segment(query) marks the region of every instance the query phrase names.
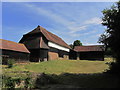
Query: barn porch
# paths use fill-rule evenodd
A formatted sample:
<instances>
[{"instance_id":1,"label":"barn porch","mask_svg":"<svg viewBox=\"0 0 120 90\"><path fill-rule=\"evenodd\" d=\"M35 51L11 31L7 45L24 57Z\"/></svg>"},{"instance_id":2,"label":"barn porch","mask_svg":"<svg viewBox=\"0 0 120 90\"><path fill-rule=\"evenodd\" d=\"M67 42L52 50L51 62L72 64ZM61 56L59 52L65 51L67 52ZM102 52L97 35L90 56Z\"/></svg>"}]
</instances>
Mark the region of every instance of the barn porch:
<instances>
[{"instance_id":1,"label":"barn porch","mask_svg":"<svg viewBox=\"0 0 120 90\"><path fill-rule=\"evenodd\" d=\"M48 59L48 49L44 49L40 48L42 49L29 49L30 53L31 51L30 56L30 61L33 62L38 62L47 61Z\"/></svg>"}]
</instances>

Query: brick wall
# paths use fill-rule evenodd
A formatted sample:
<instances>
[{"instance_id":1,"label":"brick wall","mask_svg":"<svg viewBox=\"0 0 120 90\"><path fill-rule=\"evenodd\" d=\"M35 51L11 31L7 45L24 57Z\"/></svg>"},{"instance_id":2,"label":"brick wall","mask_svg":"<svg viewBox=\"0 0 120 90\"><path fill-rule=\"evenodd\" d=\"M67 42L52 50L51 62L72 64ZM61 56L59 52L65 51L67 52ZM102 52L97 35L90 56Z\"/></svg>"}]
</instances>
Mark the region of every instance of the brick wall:
<instances>
[{"instance_id":1,"label":"brick wall","mask_svg":"<svg viewBox=\"0 0 120 90\"><path fill-rule=\"evenodd\" d=\"M55 60L59 58L58 55L58 53L52 52L48 52L48 60Z\"/></svg>"}]
</instances>

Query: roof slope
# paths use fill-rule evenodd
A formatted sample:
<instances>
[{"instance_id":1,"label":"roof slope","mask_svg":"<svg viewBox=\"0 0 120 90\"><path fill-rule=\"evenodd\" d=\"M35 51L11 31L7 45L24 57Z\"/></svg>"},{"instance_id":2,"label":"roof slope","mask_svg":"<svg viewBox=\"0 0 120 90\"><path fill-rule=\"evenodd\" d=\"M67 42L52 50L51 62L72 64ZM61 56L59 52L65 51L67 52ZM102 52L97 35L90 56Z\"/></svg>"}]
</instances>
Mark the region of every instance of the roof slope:
<instances>
[{"instance_id":1,"label":"roof slope","mask_svg":"<svg viewBox=\"0 0 120 90\"><path fill-rule=\"evenodd\" d=\"M50 32L43 28L44 27L39 26L32 31L24 35L32 34L39 33L41 32L44 36L45 36L47 40L62 46L67 47L65 48L70 48L70 46L65 43L61 38Z\"/></svg>"},{"instance_id":2,"label":"roof slope","mask_svg":"<svg viewBox=\"0 0 120 90\"><path fill-rule=\"evenodd\" d=\"M15 51L21 52L30 53L27 48L26 48L24 44L22 44L11 41L0 39L0 49L10 50Z\"/></svg>"},{"instance_id":3,"label":"roof slope","mask_svg":"<svg viewBox=\"0 0 120 90\"><path fill-rule=\"evenodd\" d=\"M102 45L93 45L91 46L75 46L74 50L78 52L82 52L91 51L104 51L104 46Z\"/></svg>"}]
</instances>

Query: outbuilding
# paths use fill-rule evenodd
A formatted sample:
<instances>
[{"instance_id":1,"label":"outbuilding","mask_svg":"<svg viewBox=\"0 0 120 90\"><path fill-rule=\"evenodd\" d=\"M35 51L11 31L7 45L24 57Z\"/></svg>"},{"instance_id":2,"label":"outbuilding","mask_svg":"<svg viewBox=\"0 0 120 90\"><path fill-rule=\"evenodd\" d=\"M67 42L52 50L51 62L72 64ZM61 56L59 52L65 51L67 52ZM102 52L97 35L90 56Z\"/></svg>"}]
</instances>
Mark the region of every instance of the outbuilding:
<instances>
[{"instance_id":1,"label":"outbuilding","mask_svg":"<svg viewBox=\"0 0 120 90\"><path fill-rule=\"evenodd\" d=\"M103 45L92 45L90 46L75 46L74 51L76 51L76 55L75 55L77 60L99 60L103 61L104 59L104 51L105 49Z\"/></svg>"},{"instance_id":2,"label":"outbuilding","mask_svg":"<svg viewBox=\"0 0 120 90\"><path fill-rule=\"evenodd\" d=\"M34 61L37 62L50 60L63 59L63 58L65 59L69 59L69 53L70 49L71 49L69 45L62 40L61 38L54 34L48 31L44 28L40 26L39 26L30 32L26 34L24 34L22 38L19 42L25 44L25 45L30 52L30 61Z\"/></svg>"},{"instance_id":3,"label":"outbuilding","mask_svg":"<svg viewBox=\"0 0 120 90\"><path fill-rule=\"evenodd\" d=\"M8 59L13 59L17 62L20 62L29 61L29 53L30 53L28 49L26 48L24 44L22 44L11 41L0 39L0 53L1 51L0 55L2 58L2 62L3 64L7 62Z\"/></svg>"}]
</instances>

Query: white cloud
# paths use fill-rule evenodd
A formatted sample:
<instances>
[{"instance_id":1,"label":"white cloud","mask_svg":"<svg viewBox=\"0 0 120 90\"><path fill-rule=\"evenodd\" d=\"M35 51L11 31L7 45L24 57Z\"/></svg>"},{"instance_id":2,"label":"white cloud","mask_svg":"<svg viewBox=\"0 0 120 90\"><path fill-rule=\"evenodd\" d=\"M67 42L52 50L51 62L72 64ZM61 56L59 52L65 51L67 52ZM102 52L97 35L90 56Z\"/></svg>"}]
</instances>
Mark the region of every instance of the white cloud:
<instances>
[{"instance_id":1,"label":"white cloud","mask_svg":"<svg viewBox=\"0 0 120 90\"><path fill-rule=\"evenodd\" d=\"M73 34L74 33L78 32L79 31L86 30L87 26L72 26L74 27L69 27L70 31L69 33Z\"/></svg>"},{"instance_id":2,"label":"white cloud","mask_svg":"<svg viewBox=\"0 0 120 90\"><path fill-rule=\"evenodd\" d=\"M97 17L93 17L95 18L92 18L84 22L84 24L101 24L102 22L103 21L99 18Z\"/></svg>"},{"instance_id":3,"label":"white cloud","mask_svg":"<svg viewBox=\"0 0 120 90\"><path fill-rule=\"evenodd\" d=\"M85 42L87 43L82 44L86 46L89 45L103 45L99 43L91 43Z\"/></svg>"},{"instance_id":4,"label":"white cloud","mask_svg":"<svg viewBox=\"0 0 120 90\"><path fill-rule=\"evenodd\" d=\"M69 33L70 36L75 37L79 37L88 35L92 35L98 31L95 30L91 30L90 32L80 33L71 33L73 34ZM95 36L95 35L94 34L94 36Z\"/></svg>"},{"instance_id":5,"label":"white cloud","mask_svg":"<svg viewBox=\"0 0 120 90\"><path fill-rule=\"evenodd\" d=\"M67 19L58 14L55 13L49 10L44 9L36 6L32 4L23 4L30 9L35 13L38 14L43 15L50 18L56 22L63 25L66 29L67 30L71 31L70 32L68 32L72 34L77 32L80 31L84 30L88 27L84 25L83 26L79 25L75 20L74 22Z\"/></svg>"},{"instance_id":6,"label":"white cloud","mask_svg":"<svg viewBox=\"0 0 120 90\"><path fill-rule=\"evenodd\" d=\"M65 18L59 14L56 13L50 10L44 9L33 4L24 4L24 6L25 6L33 12L40 15L44 15L44 16L48 17L54 21L64 26L65 29L68 30L68 33L65 34L69 35L73 37L78 37L79 36L88 35L94 33L92 29L92 32L88 32L80 34L81 33L77 33L80 31L87 30L88 26L92 24L100 24L101 23L101 19L97 17L92 18L80 24L81 23L77 23L79 22L75 20L76 21L70 21L69 19Z\"/></svg>"},{"instance_id":7,"label":"white cloud","mask_svg":"<svg viewBox=\"0 0 120 90\"><path fill-rule=\"evenodd\" d=\"M59 15L58 15L53 12L52 11L41 8L32 4L24 4L25 6L32 10L32 12L36 13L37 14L46 16L54 20L56 22L65 24L70 22L64 19L64 18Z\"/></svg>"}]
</instances>

